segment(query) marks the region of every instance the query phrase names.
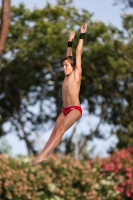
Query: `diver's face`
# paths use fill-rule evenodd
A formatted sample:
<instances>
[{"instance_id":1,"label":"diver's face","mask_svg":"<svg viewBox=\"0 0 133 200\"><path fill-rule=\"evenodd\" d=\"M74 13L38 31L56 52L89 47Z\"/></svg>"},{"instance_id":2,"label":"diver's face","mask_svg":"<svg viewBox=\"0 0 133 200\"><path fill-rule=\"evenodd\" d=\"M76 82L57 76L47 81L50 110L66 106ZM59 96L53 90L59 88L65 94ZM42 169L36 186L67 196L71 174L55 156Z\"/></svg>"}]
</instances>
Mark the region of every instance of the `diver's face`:
<instances>
[{"instance_id":1,"label":"diver's face","mask_svg":"<svg viewBox=\"0 0 133 200\"><path fill-rule=\"evenodd\" d=\"M64 60L63 62L63 66L64 72L66 76L72 73L73 72L73 68L68 60Z\"/></svg>"}]
</instances>

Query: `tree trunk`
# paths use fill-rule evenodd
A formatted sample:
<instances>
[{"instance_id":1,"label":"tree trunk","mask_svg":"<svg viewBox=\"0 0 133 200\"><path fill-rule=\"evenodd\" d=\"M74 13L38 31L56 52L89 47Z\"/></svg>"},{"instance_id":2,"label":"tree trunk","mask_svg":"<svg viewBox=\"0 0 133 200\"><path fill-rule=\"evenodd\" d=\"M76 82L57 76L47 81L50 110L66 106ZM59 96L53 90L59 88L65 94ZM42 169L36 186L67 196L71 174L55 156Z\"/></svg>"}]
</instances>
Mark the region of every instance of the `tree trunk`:
<instances>
[{"instance_id":1,"label":"tree trunk","mask_svg":"<svg viewBox=\"0 0 133 200\"><path fill-rule=\"evenodd\" d=\"M11 12L10 4L11 0L2 0L2 11L1 18L0 33L0 56L1 56L5 46L6 40L8 34L10 22L12 13Z\"/></svg>"}]
</instances>

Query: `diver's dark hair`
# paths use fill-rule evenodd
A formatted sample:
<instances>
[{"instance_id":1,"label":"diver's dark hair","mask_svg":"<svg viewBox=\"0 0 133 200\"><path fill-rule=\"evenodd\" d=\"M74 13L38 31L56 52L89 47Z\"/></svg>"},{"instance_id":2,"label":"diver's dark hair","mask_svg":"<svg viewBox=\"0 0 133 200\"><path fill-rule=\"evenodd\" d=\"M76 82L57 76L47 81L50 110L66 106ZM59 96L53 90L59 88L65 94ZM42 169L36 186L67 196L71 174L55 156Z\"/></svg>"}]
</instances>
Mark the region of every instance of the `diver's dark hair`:
<instances>
[{"instance_id":1,"label":"diver's dark hair","mask_svg":"<svg viewBox=\"0 0 133 200\"><path fill-rule=\"evenodd\" d=\"M62 59L62 63L66 60L68 60L72 67L75 68L76 62L76 60L74 56L67 56Z\"/></svg>"}]
</instances>

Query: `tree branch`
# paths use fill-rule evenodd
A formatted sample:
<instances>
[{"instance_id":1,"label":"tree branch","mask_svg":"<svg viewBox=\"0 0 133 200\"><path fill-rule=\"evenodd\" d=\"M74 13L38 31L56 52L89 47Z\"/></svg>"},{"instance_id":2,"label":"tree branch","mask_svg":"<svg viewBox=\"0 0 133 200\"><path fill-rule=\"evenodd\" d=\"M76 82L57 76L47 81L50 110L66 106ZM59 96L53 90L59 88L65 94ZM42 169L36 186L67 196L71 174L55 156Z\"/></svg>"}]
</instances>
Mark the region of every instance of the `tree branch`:
<instances>
[{"instance_id":1,"label":"tree branch","mask_svg":"<svg viewBox=\"0 0 133 200\"><path fill-rule=\"evenodd\" d=\"M104 106L103 111L103 112L99 121L99 122L96 127L94 131L90 132L92 133L86 136L84 141L80 147L79 150L80 154L83 148L86 144L88 141L88 140L92 138L92 136L96 135L96 134L98 130L100 125L101 125L102 121L106 116L107 112L107 106Z\"/></svg>"},{"instance_id":2,"label":"tree branch","mask_svg":"<svg viewBox=\"0 0 133 200\"><path fill-rule=\"evenodd\" d=\"M1 18L0 33L0 54L1 56L4 49L8 33L9 29L10 21L13 14L11 11L10 4L11 0L2 0L2 13Z\"/></svg>"}]
</instances>

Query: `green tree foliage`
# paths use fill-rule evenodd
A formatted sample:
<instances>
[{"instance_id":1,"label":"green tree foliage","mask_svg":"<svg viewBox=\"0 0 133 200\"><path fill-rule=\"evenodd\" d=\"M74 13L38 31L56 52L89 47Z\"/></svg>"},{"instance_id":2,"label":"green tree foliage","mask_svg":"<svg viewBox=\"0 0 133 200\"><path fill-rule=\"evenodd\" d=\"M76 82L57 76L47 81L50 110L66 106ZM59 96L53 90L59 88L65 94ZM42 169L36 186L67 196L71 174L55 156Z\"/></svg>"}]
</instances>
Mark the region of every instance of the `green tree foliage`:
<instances>
[{"instance_id":1,"label":"green tree foliage","mask_svg":"<svg viewBox=\"0 0 133 200\"><path fill-rule=\"evenodd\" d=\"M123 69L124 74L121 74L121 81L119 81L119 88L118 90L119 94L119 98L120 98L122 102L121 106L119 102L119 105L118 103L114 113L114 118L116 114L117 111L117 116L116 121L119 125L119 127L117 131L117 134L120 141L117 146L121 148L124 147L132 146L133 144L133 138L132 140L133 134L133 121L132 123L133 117L133 70L133 57L132 59L133 51L133 28L132 15L127 15L129 16L124 15L123 18L123 26L125 33L125 39L126 43L123 49L122 59ZM119 76L120 78L120 73ZM124 71L125 69L125 73Z\"/></svg>"},{"instance_id":2,"label":"green tree foliage","mask_svg":"<svg viewBox=\"0 0 133 200\"><path fill-rule=\"evenodd\" d=\"M84 21L88 21L91 15L84 10L80 15L75 8L71 6L71 2L61 1L54 8L48 3L45 8L41 10L35 9L33 12L28 10L21 4L18 8L14 7L12 9L14 13L14 17L12 19L10 29L6 46L0 67L2 68L0 77L1 85L1 125L6 122L10 122L9 132L11 131L17 134L18 137L25 140L29 154L36 152L33 143L34 136L30 137L33 132L43 130L43 131L50 127L52 121L54 121L56 117L60 112L62 108L61 91L61 85L63 77L61 59L65 56L66 48L66 41L69 33L74 27L78 28Z\"/></svg>"},{"instance_id":3,"label":"green tree foliage","mask_svg":"<svg viewBox=\"0 0 133 200\"><path fill-rule=\"evenodd\" d=\"M4 138L0 138L0 153L4 154L8 154L11 155L11 151L12 149L10 145L9 143L8 145L8 141Z\"/></svg>"},{"instance_id":4,"label":"green tree foliage","mask_svg":"<svg viewBox=\"0 0 133 200\"><path fill-rule=\"evenodd\" d=\"M89 56L87 59L87 55L84 54L85 58L84 62L86 62L85 66L89 65L89 71L86 66L83 71L83 89L88 85L90 89L85 91L85 94L87 98L90 112L94 113L100 117L109 124L113 124L116 129L111 132L117 134L119 140L118 147L123 147L132 146L133 144L132 138L133 134L132 130L133 126L132 122L133 116L132 107L133 103L133 80L132 76L133 70L133 61L132 56L133 50L132 23L132 15L123 15L123 31L120 31L113 27L107 27L103 24L98 23L98 26L94 25L90 31L87 36L89 41L94 41L88 43ZM99 137L102 137L103 133L97 132L94 134ZM100 108L101 112L97 112L98 108ZM89 134L86 138L90 138Z\"/></svg>"},{"instance_id":5,"label":"green tree foliage","mask_svg":"<svg viewBox=\"0 0 133 200\"><path fill-rule=\"evenodd\" d=\"M88 141L95 137L102 138L106 138L106 133L100 131L100 126L103 122L115 126L112 130L112 134L117 134L119 141L118 147L133 145L132 135L133 137L133 125L132 121L133 117L133 80L132 75L133 61L132 57L133 53L132 20L132 15L127 16L123 16L123 31L119 31L116 27L108 26L101 22L93 22L90 13L85 10L79 10L73 7L70 1L63 1L57 1L57 5L53 6L47 3L46 7L40 10L36 9L32 11L27 10L22 4L17 7L12 8L15 15L12 20L7 42L2 58L0 79L1 85L0 92L1 116L0 123L2 128L0 134L3 135L3 124L7 125L6 132L15 132L19 138L25 140L29 154L36 153L36 149L34 143L34 136L36 132L43 132L50 128L53 123L60 112L62 108L61 87L64 76L62 68L61 58L65 56L67 38L70 31L74 29L78 34L80 26L85 22L89 23L89 27L85 38L83 54L83 75L80 98L82 103L86 102L89 113L99 117L99 122L94 129L86 134L82 130L79 150L81 153ZM74 148L71 136L69 139L65 140L66 148L65 153L68 154ZM78 35L77 33L74 42L74 50L78 41Z\"/></svg>"}]
</instances>

